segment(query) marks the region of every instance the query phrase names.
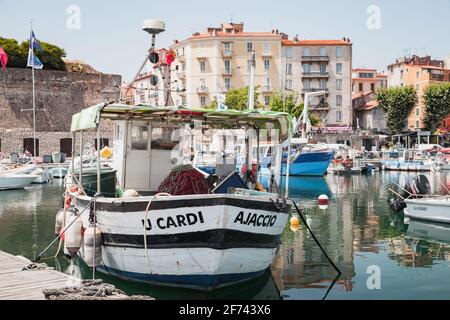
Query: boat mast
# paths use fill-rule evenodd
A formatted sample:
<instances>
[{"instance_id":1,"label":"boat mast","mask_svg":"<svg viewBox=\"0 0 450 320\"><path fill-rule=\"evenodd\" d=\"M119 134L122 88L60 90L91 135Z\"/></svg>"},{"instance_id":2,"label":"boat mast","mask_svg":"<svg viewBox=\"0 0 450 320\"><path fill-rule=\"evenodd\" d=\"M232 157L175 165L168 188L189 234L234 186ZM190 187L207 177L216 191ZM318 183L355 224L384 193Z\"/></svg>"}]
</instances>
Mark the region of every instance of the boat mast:
<instances>
[{"instance_id":1,"label":"boat mast","mask_svg":"<svg viewBox=\"0 0 450 320\"><path fill-rule=\"evenodd\" d=\"M248 109L250 110L254 110L254 106L255 88L255 75L256 59L256 55L254 50L251 55L250 72L249 86L248 103Z\"/></svg>"}]
</instances>

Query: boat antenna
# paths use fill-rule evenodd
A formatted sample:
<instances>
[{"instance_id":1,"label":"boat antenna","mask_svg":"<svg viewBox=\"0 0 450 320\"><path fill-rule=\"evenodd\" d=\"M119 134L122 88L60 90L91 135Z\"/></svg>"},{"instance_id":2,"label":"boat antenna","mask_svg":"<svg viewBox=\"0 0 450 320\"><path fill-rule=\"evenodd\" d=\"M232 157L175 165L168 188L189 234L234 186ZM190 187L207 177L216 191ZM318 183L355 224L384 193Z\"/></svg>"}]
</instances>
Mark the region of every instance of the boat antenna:
<instances>
[{"instance_id":1,"label":"boat antenna","mask_svg":"<svg viewBox=\"0 0 450 320\"><path fill-rule=\"evenodd\" d=\"M159 20L155 20L149 19L151 20L144 20L142 30L150 34L151 34L152 38L151 47L148 52L141 66L137 72L135 76L128 86L124 94L125 97L131 89L134 85L134 84L138 78L142 70L146 65L148 60L153 63L157 63L159 60L159 56L156 52L155 48L156 40L156 35L161 33L165 31L165 22Z\"/></svg>"}]
</instances>

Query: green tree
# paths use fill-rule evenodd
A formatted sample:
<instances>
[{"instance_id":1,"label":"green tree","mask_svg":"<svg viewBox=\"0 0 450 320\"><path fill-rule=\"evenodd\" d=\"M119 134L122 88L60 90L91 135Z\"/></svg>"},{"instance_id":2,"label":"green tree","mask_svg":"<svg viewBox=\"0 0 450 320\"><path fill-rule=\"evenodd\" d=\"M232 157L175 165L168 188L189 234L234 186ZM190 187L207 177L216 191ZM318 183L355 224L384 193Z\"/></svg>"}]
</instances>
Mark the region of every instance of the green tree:
<instances>
[{"instance_id":1,"label":"green tree","mask_svg":"<svg viewBox=\"0 0 450 320\"><path fill-rule=\"evenodd\" d=\"M248 106L247 107L248 100L249 86L244 88L234 89L229 90L226 95L225 105L230 109L239 110L246 110ZM254 96L255 104L255 109L261 109L264 107L258 100L259 95L258 91L259 85L255 89L255 98ZM216 109L218 104L216 99L207 107L210 109Z\"/></svg>"},{"instance_id":2,"label":"green tree","mask_svg":"<svg viewBox=\"0 0 450 320\"><path fill-rule=\"evenodd\" d=\"M274 111L283 112L283 110L288 113L289 113L298 119L303 112L304 104L302 103L297 103L298 98L295 93L291 93L287 95L284 104L283 101L283 96L281 92L275 91L272 95L269 104L270 110ZM309 119L312 126L316 126L319 122L319 120L317 116L313 114L312 110L309 110Z\"/></svg>"},{"instance_id":3,"label":"green tree","mask_svg":"<svg viewBox=\"0 0 450 320\"><path fill-rule=\"evenodd\" d=\"M19 45L16 39L8 39L0 37L0 46L2 46L8 56L8 67L17 68L27 68L27 63L29 48L29 40L23 42ZM40 42L43 51L39 52L35 50L36 55L44 65L44 69L51 70L66 70L65 62L61 59L66 56L64 49L52 44L44 42Z\"/></svg>"},{"instance_id":4,"label":"green tree","mask_svg":"<svg viewBox=\"0 0 450 320\"><path fill-rule=\"evenodd\" d=\"M376 95L377 100L381 109L386 113L386 122L388 127L392 132L399 133L407 126L407 120L411 112L418 101L416 90L413 86L385 88L379 90Z\"/></svg>"},{"instance_id":5,"label":"green tree","mask_svg":"<svg viewBox=\"0 0 450 320\"><path fill-rule=\"evenodd\" d=\"M423 101L426 107L425 114L424 123L426 129L433 132L437 129L439 122L443 120L450 112L450 83L446 82L441 84L431 84L425 89L423 97Z\"/></svg>"}]
</instances>

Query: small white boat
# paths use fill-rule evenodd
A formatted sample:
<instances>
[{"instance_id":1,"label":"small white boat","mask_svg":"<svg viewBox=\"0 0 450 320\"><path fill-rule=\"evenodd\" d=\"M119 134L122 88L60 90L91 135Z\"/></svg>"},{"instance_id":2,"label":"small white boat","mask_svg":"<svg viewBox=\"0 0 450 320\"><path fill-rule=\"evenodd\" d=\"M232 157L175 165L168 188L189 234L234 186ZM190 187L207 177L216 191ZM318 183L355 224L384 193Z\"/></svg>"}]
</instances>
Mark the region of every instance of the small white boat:
<instances>
[{"instance_id":1,"label":"small white boat","mask_svg":"<svg viewBox=\"0 0 450 320\"><path fill-rule=\"evenodd\" d=\"M55 168L49 169L48 171L53 178L57 178L61 179L65 177L68 173L68 169L67 168L57 167Z\"/></svg>"},{"instance_id":2,"label":"small white boat","mask_svg":"<svg viewBox=\"0 0 450 320\"><path fill-rule=\"evenodd\" d=\"M25 165L21 165L13 167L8 168L7 164L6 166L4 165L0 166L0 174L30 174L36 170L37 168L36 164L29 164Z\"/></svg>"},{"instance_id":3,"label":"small white boat","mask_svg":"<svg viewBox=\"0 0 450 320\"><path fill-rule=\"evenodd\" d=\"M51 178L49 173L48 170L44 170L40 168L37 169L30 174L35 175L37 176L36 180L33 181L33 183L38 184L44 184L50 181Z\"/></svg>"},{"instance_id":4,"label":"small white boat","mask_svg":"<svg viewBox=\"0 0 450 320\"><path fill-rule=\"evenodd\" d=\"M28 174L23 174L8 173L4 174L0 174L0 190L22 189L29 185L33 183L33 182L39 176Z\"/></svg>"},{"instance_id":5,"label":"small white boat","mask_svg":"<svg viewBox=\"0 0 450 320\"><path fill-rule=\"evenodd\" d=\"M436 222L446 223L450 223L450 196L443 196L441 197L428 197L416 199L406 199L405 202L407 207L405 208L404 212L407 217L420 220L424 220Z\"/></svg>"}]
</instances>

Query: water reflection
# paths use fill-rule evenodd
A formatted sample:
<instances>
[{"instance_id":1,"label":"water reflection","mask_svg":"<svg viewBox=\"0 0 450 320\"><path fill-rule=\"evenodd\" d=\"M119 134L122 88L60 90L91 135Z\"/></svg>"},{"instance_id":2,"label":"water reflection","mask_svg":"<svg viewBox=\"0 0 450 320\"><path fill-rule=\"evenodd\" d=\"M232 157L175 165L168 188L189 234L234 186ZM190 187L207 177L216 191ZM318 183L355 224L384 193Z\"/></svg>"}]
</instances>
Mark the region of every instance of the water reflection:
<instances>
[{"instance_id":1,"label":"water reflection","mask_svg":"<svg viewBox=\"0 0 450 320\"><path fill-rule=\"evenodd\" d=\"M391 211L387 200L390 196L388 187L394 183L404 184L416 174L389 172L380 172L372 175L338 176L330 175L323 178L292 178L290 188L291 196L299 203L313 231L330 257L344 274L329 293L328 299L364 299L449 298L450 279L447 274L450 263L450 226L410 220L409 225L404 223L404 216ZM336 276L336 272L329 264L303 225L295 233L287 226L271 272L254 281L208 293L189 290L174 289L129 282L100 274L96 275L130 294L142 294L164 299L323 299ZM62 203L62 187L54 184L45 186L34 186L25 190L0 192L0 249L15 254L31 258L53 241L54 218ZM72 263L62 256L59 260L45 260L49 265L65 272L80 274L84 278L92 278L92 271L76 259ZM373 265L379 266L383 271L383 291L372 291L367 288L367 268ZM450 183L450 172L426 174L430 181L434 192L444 194ZM327 194L331 200L328 210L320 210L317 206L317 196ZM47 254L52 255L57 251L57 243Z\"/></svg>"}]
</instances>

